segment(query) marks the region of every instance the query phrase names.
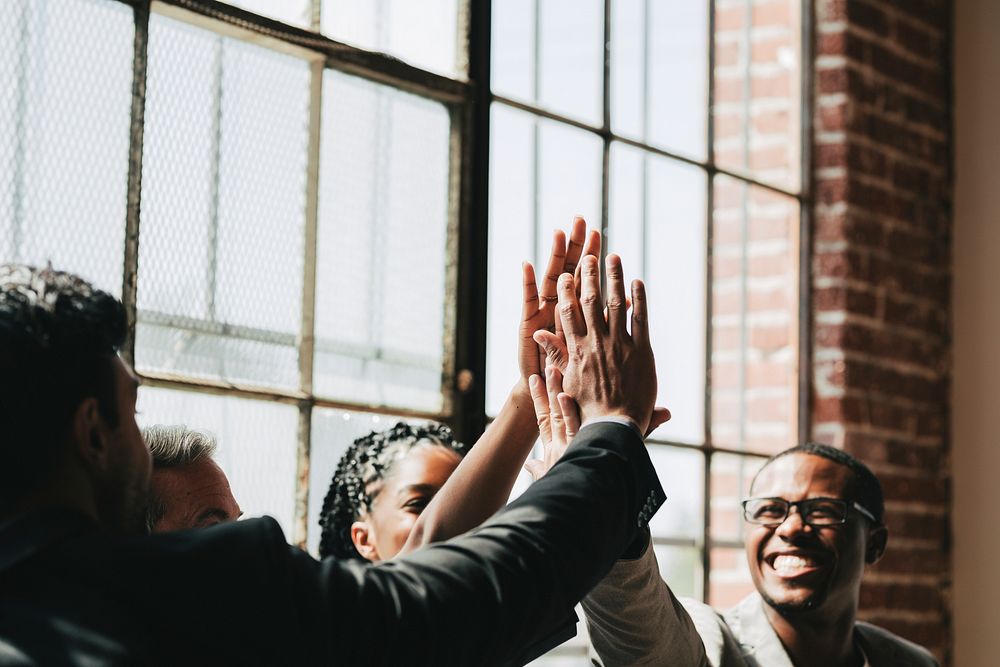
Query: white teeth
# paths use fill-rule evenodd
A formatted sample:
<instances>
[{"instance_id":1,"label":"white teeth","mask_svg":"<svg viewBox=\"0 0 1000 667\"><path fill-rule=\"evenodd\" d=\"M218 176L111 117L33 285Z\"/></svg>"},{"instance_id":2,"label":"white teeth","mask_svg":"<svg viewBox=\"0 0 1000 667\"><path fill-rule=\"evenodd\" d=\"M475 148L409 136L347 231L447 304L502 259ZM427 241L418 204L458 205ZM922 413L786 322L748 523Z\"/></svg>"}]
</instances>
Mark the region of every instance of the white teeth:
<instances>
[{"instance_id":1,"label":"white teeth","mask_svg":"<svg viewBox=\"0 0 1000 667\"><path fill-rule=\"evenodd\" d=\"M789 555L782 555L775 557L773 565L774 570L780 574L793 574L799 570L808 568L815 567L816 563L812 558Z\"/></svg>"}]
</instances>

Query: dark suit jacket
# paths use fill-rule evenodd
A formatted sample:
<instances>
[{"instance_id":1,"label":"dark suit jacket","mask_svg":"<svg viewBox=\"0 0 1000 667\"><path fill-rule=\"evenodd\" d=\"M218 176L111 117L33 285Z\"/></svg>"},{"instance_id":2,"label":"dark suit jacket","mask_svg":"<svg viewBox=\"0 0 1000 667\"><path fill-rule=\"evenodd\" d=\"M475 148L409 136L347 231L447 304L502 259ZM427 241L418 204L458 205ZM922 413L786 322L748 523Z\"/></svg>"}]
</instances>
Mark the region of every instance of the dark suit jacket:
<instances>
[{"instance_id":1,"label":"dark suit jacket","mask_svg":"<svg viewBox=\"0 0 1000 667\"><path fill-rule=\"evenodd\" d=\"M60 511L15 518L0 527L0 664L206 664L471 665L508 664L533 657L532 647L545 647L544 639L564 625L573 605L607 572L664 497L640 437L626 426L598 423L584 428L558 464L522 496L474 532L378 566L327 559L321 562L287 545L278 524L266 517L203 530L136 538L109 537L84 517Z\"/></svg>"}]
</instances>

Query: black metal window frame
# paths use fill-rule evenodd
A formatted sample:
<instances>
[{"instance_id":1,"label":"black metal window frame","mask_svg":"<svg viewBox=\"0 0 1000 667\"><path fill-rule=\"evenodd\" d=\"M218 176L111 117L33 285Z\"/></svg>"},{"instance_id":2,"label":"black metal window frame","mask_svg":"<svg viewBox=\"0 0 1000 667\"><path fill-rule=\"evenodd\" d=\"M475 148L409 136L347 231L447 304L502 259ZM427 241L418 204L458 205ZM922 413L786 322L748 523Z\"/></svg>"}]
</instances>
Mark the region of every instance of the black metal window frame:
<instances>
[{"instance_id":1,"label":"black metal window frame","mask_svg":"<svg viewBox=\"0 0 1000 667\"><path fill-rule=\"evenodd\" d=\"M656 544L698 548L702 564L702 597L708 598L711 551L715 547L742 547L741 542L711 539L710 493L713 455L724 454L760 460L767 454L718 446L713 443L711 406L712 312L712 249L713 181L719 175L794 199L799 203L799 262L797 432L800 442L808 437L810 425L811 371L809 289L809 266L811 242L812 2L801 0L801 188L795 192L714 163L715 0L708 0L708 102L704 160L696 160L614 132L611 123L611 0L604 1L603 118L599 126L552 112L542 107L494 94L490 89L491 55L491 0L459 1L459 57L467 67L467 80L438 75L389 56L332 40L320 34L320 1L312 0L311 30L298 28L214 0L113 0L133 7L135 15L134 59L123 290L130 335L124 357L134 363L140 210L148 29L150 14L162 8L177 8L203 20L202 26L221 26L309 52L314 65L310 125L310 167L318 162L319 109L322 71L333 69L444 103L451 117L449 194L453 249L457 254L456 268L447 278L455 305L448 310L452 349L446 350L442 373L443 411L431 412L327 400L312 392L312 359L317 185L314 178L308 182L302 334L300 345L300 385L297 391L280 391L200 379L142 374L145 385L295 404L299 409L297 490L293 542L306 543L312 408L336 408L440 420L450 423L464 440L473 442L489 423L486 406L487 287L490 115L492 104L500 104L595 135L602 141L601 231L608 236L611 145L615 142L701 169L706 175L706 316L704 441L699 445L661 440L650 441L653 446L700 451L704 458L702 539L657 538Z\"/></svg>"}]
</instances>

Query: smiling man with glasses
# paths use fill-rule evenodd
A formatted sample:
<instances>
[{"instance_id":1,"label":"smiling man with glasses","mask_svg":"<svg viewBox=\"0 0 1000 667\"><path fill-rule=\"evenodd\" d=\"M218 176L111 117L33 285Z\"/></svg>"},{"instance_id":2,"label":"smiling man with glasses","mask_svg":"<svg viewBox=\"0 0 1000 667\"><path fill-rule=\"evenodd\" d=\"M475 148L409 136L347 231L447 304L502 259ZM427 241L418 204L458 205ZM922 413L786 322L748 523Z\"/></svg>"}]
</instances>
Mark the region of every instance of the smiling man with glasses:
<instances>
[{"instance_id":1,"label":"smiling man with glasses","mask_svg":"<svg viewBox=\"0 0 1000 667\"><path fill-rule=\"evenodd\" d=\"M825 445L807 444L784 451L768 460L751 483L750 496L742 504L746 530L745 549L756 591L732 609L721 613L695 600L678 601L660 577L653 549L649 546L639 559L620 562L584 601L596 663L608 667L628 665L658 665L735 667L931 667L938 664L927 651L881 628L856 620L864 567L880 560L886 548L888 532L884 522L884 505L881 485L869 468L848 453Z\"/></svg>"}]
</instances>

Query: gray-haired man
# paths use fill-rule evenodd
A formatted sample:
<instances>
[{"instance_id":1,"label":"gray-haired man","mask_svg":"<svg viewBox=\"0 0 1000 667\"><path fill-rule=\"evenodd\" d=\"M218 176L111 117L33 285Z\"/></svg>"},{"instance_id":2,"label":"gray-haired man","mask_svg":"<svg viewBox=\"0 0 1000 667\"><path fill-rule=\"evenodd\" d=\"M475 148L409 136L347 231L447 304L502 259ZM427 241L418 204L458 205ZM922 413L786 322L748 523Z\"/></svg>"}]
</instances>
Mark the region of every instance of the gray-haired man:
<instances>
[{"instance_id":1,"label":"gray-haired man","mask_svg":"<svg viewBox=\"0 0 1000 667\"><path fill-rule=\"evenodd\" d=\"M150 449L153 463L147 519L150 532L160 532L205 527L237 519L242 513L233 495L226 475L213 459L217 446L214 437L207 433L176 425L157 425L142 429L143 437Z\"/></svg>"}]
</instances>

